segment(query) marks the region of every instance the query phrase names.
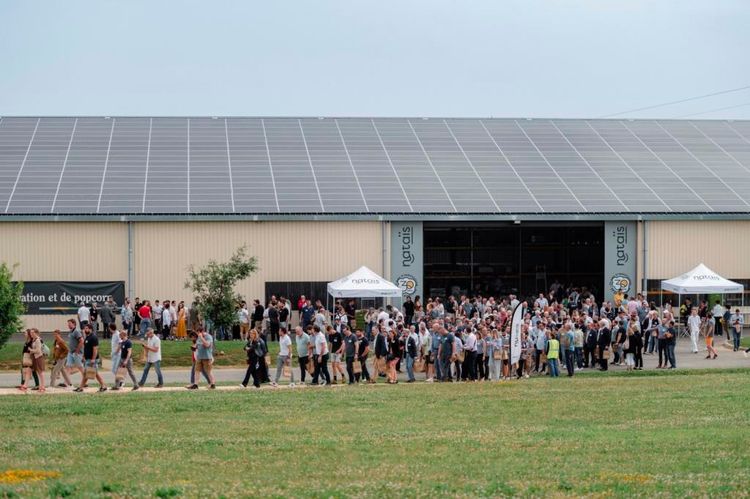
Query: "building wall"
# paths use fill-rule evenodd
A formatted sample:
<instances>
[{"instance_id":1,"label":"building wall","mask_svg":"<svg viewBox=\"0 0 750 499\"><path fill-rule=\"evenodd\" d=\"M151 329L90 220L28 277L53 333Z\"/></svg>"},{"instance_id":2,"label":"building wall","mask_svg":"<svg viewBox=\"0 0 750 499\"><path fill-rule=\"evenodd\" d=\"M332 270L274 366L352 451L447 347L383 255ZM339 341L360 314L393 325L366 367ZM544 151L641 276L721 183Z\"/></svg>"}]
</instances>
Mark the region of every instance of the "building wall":
<instances>
[{"instance_id":1,"label":"building wall","mask_svg":"<svg viewBox=\"0 0 750 499\"><path fill-rule=\"evenodd\" d=\"M19 264L14 273L15 278L26 281L94 281L127 280L127 229L124 223L68 223L40 222L38 223L0 223L0 260L12 265ZM56 315L35 315L25 317L26 327L36 327L44 331L64 327L64 316Z\"/></svg>"},{"instance_id":2,"label":"building wall","mask_svg":"<svg viewBox=\"0 0 750 499\"><path fill-rule=\"evenodd\" d=\"M649 279L668 279L679 275L702 263L726 278L743 279L750 278L750 259L745 256L750 245L750 221L648 221L648 256L647 275Z\"/></svg>"},{"instance_id":3,"label":"building wall","mask_svg":"<svg viewBox=\"0 0 750 499\"><path fill-rule=\"evenodd\" d=\"M171 298L191 302L190 292L183 287L189 264L200 266L212 259L219 261L227 259L238 246L247 245L249 254L257 257L259 270L236 288L242 295L251 298L264 298L265 281L331 281L366 265L376 272L383 273L383 261L380 222L139 222L134 224L134 288L136 296L158 299ZM0 261L20 264L15 274L21 280L101 281L118 280L128 281L128 232L126 223L80 222L20 223L0 223ZM26 326L46 331L64 327L65 315L35 315L25 317Z\"/></svg>"},{"instance_id":4,"label":"building wall","mask_svg":"<svg viewBox=\"0 0 750 499\"><path fill-rule=\"evenodd\" d=\"M331 281L355 270L364 264L377 273L383 272L380 222L187 222L183 223L139 223L135 225L135 289L138 296L156 299L170 298L191 300L189 292L183 288L188 264L202 266L212 259L219 261L228 259L238 246L246 245L249 253L257 258L259 270L236 288L242 295L251 298L264 298L264 282L269 281Z\"/></svg>"}]
</instances>

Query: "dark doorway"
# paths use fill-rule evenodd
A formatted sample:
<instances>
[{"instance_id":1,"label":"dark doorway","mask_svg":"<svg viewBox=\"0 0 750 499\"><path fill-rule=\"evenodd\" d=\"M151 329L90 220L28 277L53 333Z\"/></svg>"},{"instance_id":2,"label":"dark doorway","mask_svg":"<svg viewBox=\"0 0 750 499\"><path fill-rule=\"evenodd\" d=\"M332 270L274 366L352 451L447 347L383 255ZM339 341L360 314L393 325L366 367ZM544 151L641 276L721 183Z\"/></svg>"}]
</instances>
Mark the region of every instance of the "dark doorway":
<instances>
[{"instance_id":1,"label":"dark doorway","mask_svg":"<svg viewBox=\"0 0 750 499\"><path fill-rule=\"evenodd\" d=\"M556 280L564 286L572 285L598 291L603 280L604 260L603 223L567 223L563 224L535 223L482 223L424 223L424 267L425 295L430 296L441 296L465 294L502 295L511 293L527 296L548 290Z\"/></svg>"}]
</instances>

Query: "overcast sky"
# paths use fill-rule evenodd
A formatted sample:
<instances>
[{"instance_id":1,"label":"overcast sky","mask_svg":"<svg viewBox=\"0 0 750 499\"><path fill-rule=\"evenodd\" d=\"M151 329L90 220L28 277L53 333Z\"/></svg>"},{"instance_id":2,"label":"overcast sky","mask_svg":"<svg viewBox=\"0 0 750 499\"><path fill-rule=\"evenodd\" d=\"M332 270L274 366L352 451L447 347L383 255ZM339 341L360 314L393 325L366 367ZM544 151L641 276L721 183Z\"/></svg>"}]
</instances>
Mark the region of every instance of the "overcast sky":
<instances>
[{"instance_id":1,"label":"overcast sky","mask_svg":"<svg viewBox=\"0 0 750 499\"><path fill-rule=\"evenodd\" d=\"M463 1L425 0L172 1L151 0L34 2L26 0L0 0L0 115L216 115L593 117L750 85L750 0L573 0ZM627 117L676 117L746 103L743 107L698 115L694 118L750 118L750 89L622 116Z\"/></svg>"}]
</instances>

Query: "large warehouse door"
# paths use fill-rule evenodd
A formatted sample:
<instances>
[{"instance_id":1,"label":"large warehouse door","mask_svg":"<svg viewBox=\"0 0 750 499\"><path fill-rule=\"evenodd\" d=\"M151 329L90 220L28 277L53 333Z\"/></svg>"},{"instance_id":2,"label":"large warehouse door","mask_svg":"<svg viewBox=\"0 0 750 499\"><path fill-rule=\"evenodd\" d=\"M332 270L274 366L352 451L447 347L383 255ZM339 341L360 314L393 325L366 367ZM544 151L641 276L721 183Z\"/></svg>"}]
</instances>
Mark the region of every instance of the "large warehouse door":
<instances>
[{"instance_id":1,"label":"large warehouse door","mask_svg":"<svg viewBox=\"0 0 750 499\"><path fill-rule=\"evenodd\" d=\"M600 294L604 272L604 223L582 223L550 224L525 222L521 224L505 223L478 223L474 224L424 223L424 293L428 296L445 296L449 294L465 294L502 295L510 293L527 296L548 290L555 281L565 286L585 287Z\"/></svg>"}]
</instances>

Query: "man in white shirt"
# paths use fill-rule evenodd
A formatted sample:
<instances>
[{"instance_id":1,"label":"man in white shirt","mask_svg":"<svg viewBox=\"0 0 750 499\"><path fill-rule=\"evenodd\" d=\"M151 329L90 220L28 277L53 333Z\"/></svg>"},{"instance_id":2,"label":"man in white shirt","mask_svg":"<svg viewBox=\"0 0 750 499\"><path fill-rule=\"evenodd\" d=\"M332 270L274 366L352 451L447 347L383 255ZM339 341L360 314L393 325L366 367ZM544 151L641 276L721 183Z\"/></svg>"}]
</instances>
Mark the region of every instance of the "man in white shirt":
<instances>
[{"instance_id":1,"label":"man in white shirt","mask_svg":"<svg viewBox=\"0 0 750 499\"><path fill-rule=\"evenodd\" d=\"M323 377L322 385L330 384L331 380L327 364L329 359L329 351L325 335L317 325L313 327L315 332L314 339L314 355L315 369L312 382L313 385L318 384L321 373Z\"/></svg>"},{"instance_id":2,"label":"man in white shirt","mask_svg":"<svg viewBox=\"0 0 750 499\"><path fill-rule=\"evenodd\" d=\"M390 315L385 311L381 308L377 316L377 321L379 324L382 319L383 323L381 324L386 325L390 319Z\"/></svg>"},{"instance_id":3,"label":"man in white shirt","mask_svg":"<svg viewBox=\"0 0 750 499\"><path fill-rule=\"evenodd\" d=\"M462 376L463 380L475 381L477 377L475 360L477 347L477 343L476 334L472 328L469 333L465 338L464 345L464 360L462 368Z\"/></svg>"},{"instance_id":4,"label":"man in white shirt","mask_svg":"<svg viewBox=\"0 0 750 499\"><path fill-rule=\"evenodd\" d=\"M82 301L79 308L77 312L81 331L85 325L89 324L90 320L90 310Z\"/></svg>"},{"instance_id":5,"label":"man in white shirt","mask_svg":"<svg viewBox=\"0 0 750 499\"><path fill-rule=\"evenodd\" d=\"M160 364L162 357L159 337L155 335L153 329L149 328L146 333L146 342L141 344L147 352L147 357L146 362L139 386L143 387L147 379L147 377L151 367L153 366L156 370L158 383L155 387L160 389L163 385L163 378L160 368Z\"/></svg>"},{"instance_id":6,"label":"man in white shirt","mask_svg":"<svg viewBox=\"0 0 750 499\"><path fill-rule=\"evenodd\" d=\"M170 301L165 301L161 316L162 328L162 338L166 340L171 336L172 315L170 309Z\"/></svg>"},{"instance_id":7,"label":"man in white shirt","mask_svg":"<svg viewBox=\"0 0 750 499\"><path fill-rule=\"evenodd\" d=\"M153 308L152 309L153 318L154 318L155 329L158 334L161 334L162 332L163 307L157 299Z\"/></svg>"},{"instance_id":8,"label":"man in white shirt","mask_svg":"<svg viewBox=\"0 0 750 499\"><path fill-rule=\"evenodd\" d=\"M698 314L697 308L692 308L690 316L688 317L687 324L690 333L692 346L692 352L696 354L698 353L698 343L701 320Z\"/></svg>"},{"instance_id":9,"label":"man in white shirt","mask_svg":"<svg viewBox=\"0 0 750 499\"><path fill-rule=\"evenodd\" d=\"M280 328L279 333L279 353L277 359L277 363L275 379L271 386L278 387L278 382L282 374L284 365L290 365L290 387L294 387L294 374L291 368L291 352L292 344L291 339L287 333L286 328Z\"/></svg>"}]
</instances>

